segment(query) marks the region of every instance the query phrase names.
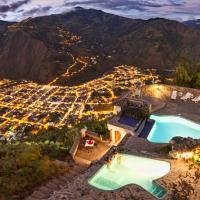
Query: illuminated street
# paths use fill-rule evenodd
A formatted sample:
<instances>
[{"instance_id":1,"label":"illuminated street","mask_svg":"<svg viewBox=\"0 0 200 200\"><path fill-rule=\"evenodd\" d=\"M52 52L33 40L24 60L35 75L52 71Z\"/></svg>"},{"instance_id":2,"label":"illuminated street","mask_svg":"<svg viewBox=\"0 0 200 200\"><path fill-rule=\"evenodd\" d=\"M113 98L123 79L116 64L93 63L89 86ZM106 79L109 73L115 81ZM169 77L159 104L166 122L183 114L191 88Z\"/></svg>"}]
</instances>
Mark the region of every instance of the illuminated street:
<instances>
[{"instance_id":1,"label":"illuminated street","mask_svg":"<svg viewBox=\"0 0 200 200\"><path fill-rule=\"evenodd\" d=\"M2 80L0 83L0 128L2 134L8 133L10 129L12 132L23 131L28 128L32 133L36 133L41 129L47 128L50 126L60 127L64 125L70 126L77 122L83 118L91 119L94 118L101 120L112 116L112 102L122 94L127 91L134 88L139 85L143 85L147 81L158 80L158 77L150 72L143 74L137 71L136 68L128 66L119 66L110 74L105 75L101 78L91 81L81 85L71 87L55 86L51 85L59 79L59 77L57 78L47 85L39 85L35 83L23 81L18 83L7 80ZM68 76L70 67L67 72L61 76L63 77ZM110 109L104 109L104 107L110 107ZM76 59L80 63L80 59Z\"/></svg>"}]
</instances>

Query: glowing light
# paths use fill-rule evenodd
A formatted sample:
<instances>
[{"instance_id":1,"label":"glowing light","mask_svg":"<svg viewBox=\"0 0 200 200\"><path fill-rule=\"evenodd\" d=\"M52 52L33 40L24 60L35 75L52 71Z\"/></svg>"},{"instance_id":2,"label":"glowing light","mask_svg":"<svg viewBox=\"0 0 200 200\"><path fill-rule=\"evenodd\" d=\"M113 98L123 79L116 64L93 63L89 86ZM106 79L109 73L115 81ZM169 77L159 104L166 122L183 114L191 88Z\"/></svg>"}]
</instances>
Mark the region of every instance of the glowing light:
<instances>
[{"instance_id":1,"label":"glowing light","mask_svg":"<svg viewBox=\"0 0 200 200\"><path fill-rule=\"evenodd\" d=\"M64 125L72 125L71 120L78 121L85 117L89 118L93 117L99 120L104 120L112 115L112 110L106 111L93 109L97 105L111 105L113 101L117 98L114 91L117 87L123 90L135 89L137 82L142 84L151 77L152 79L152 74L150 75L140 73L134 66L116 66L114 71L99 78L80 85L71 87L53 86L60 78L64 79L74 75L78 72L76 68L78 63L80 71L84 70L90 66L90 62L94 62L98 61L98 57L86 57L74 58L74 56L72 65L67 68L66 72L54 79L53 81L46 85L40 85L32 82L22 83L24 84L17 83L13 86L8 85L13 81L5 80L1 80L0 85L5 84L9 86L4 89L0 89L0 108L6 108L7 110L0 117L2 121L0 124L1 127L12 126L14 131L18 130L19 126L33 126L33 133L37 133L38 130L47 129L50 125L58 128ZM48 114L57 112L60 116L58 122L52 123L49 121ZM95 98L92 98L92 94L94 90L97 91L102 91L108 93L108 96L104 96L103 93ZM90 106L90 110L86 110L86 105ZM11 99L5 101L5 98Z\"/></svg>"}]
</instances>

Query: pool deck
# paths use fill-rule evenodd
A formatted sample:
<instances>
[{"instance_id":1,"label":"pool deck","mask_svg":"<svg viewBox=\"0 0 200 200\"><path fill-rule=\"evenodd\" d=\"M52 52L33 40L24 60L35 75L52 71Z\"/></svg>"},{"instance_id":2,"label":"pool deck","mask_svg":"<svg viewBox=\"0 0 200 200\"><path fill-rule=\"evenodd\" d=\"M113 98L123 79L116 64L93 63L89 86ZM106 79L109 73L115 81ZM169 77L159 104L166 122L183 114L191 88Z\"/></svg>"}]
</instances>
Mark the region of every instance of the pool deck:
<instances>
[{"instance_id":1,"label":"pool deck","mask_svg":"<svg viewBox=\"0 0 200 200\"><path fill-rule=\"evenodd\" d=\"M168 158L168 154L160 152L160 148L165 147L167 144L157 144L151 143L143 138L139 138L135 136L129 136L128 138L124 138L117 148L119 152L126 153L133 155L142 156L154 159L163 160L169 162L171 166L171 170L167 175L156 181L159 184L165 188L168 192L166 196L162 200L176 200L174 199L183 200L195 200L200 199L200 179L195 179L195 174L200 174L199 170L194 168L190 168L190 164L185 162L181 160L173 160ZM107 153L101 160L91 166L85 173L78 176L66 183L64 187L57 191L53 193L48 200L68 200L66 199L75 200L107 200L111 199L120 200L157 200L157 198L153 196L149 193L140 187L136 185L128 185L120 189L113 191L105 191L99 190L93 187L88 184L88 179L92 177L102 166L105 162L105 157L111 154L112 149L107 152ZM200 123L200 108L199 104L195 104L192 102L183 102L179 100L175 101L168 100L164 102L156 99L154 102L158 103L158 105L165 105L154 113L157 114L167 114L176 115L181 114L181 116L192 120Z\"/></svg>"},{"instance_id":2,"label":"pool deck","mask_svg":"<svg viewBox=\"0 0 200 200\"><path fill-rule=\"evenodd\" d=\"M147 101L152 104L152 110L153 114L170 115L178 115L194 121L200 123L200 101L199 103L195 103L191 100L190 99L186 101L181 100L178 96L176 100L171 100L171 92L174 90L183 92L183 94L186 94L186 92L190 92L194 94L193 89L189 88L187 88L175 87L174 89L169 86L166 87L168 87L168 91L165 93L161 91L165 95L160 98L156 98L151 94L150 94L145 90L142 94L141 98ZM195 95L195 96L199 96L200 95L200 90L195 90L196 94ZM198 92L199 92L198 95L197 92Z\"/></svg>"},{"instance_id":3,"label":"pool deck","mask_svg":"<svg viewBox=\"0 0 200 200\"><path fill-rule=\"evenodd\" d=\"M167 175L156 181L159 184L165 188L169 192L163 200L195 200L200 199L200 178L200 172L199 167L190 167L190 163L180 160L175 160L169 159L168 154L160 149L167 148L167 144L159 144L151 143L143 138L140 138L136 136L126 136L116 148L118 152L125 153L133 155L142 156L154 159L163 160L169 162L171 166L171 170ZM112 154L113 149L110 149L103 158L94 164L84 173L67 182L60 190L54 192L48 200L68 200L66 199L75 200L107 200L111 199L120 200L155 200L158 199L137 185L128 185L120 189L113 191L105 191L99 190L89 185L87 181L100 169L105 162L105 157L106 157ZM174 101L170 99L171 90L168 95L164 95L165 98L160 99L149 96L143 95L142 98L148 101L152 104L153 114L168 115L178 115L194 121L200 123L200 103L196 104L189 100L185 102L181 101L180 98Z\"/></svg>"},{"instance_id":4,"label":"pool deck","mask_svg":"<svg viewBox=\"0 0 200 200\"><path fill-rule=\"evenodd\" d=\"M194 103L190 101L182 102L184 101L178 100L174 100L176 101L169 100L168 102L167 100L166 106L162 109L160 110L155 112L155 114L172 115L178 115L194 121L200 123L200 104L198 103Z\"/></svg>"},{"instance_id":5,"label":"pool deck","mask_svg":"<svg viewBox=\"0 0 200 200\"><path fill-rule=\"evenodd\" d=\"M133 155L143 156L149 158L163 160L169 162L171 165L171 171L167 175L156 181L160 185L167 189L168 193L163 199L164 200L182 199L187 200L195 200L200 199L200 193L199 195L200 185L200 180L198 179L196 180L193 178L196 171L195 169L189 169L189 164L183 161L180 161L168 159L167 155L159 152L155 150L163 146L161 145L155 145L147 141L142 138L138 138L131 136L126 138L122 142L117 148L119 152L126 153ZM87 200L107 200L111 199L120 200L156 200L156 198L146 191L140 187L136 185L128 185L120 189L113 191L105 191L97 189L89 185L87 181L99 170L105 162L105 157L110 154L112 154L112 148L106 156L96 163L91 166L85 173L78 176L66 183L64 187L59 190L54 192L48 200L80 200L78 199ZM194 192L189 194L185 199L181 197L187 189ZM180 196L177 196L177 191L175 190L180 190L179 194ZM188 185L183 185L185 180Z\"/></svg>"}]
</instances>

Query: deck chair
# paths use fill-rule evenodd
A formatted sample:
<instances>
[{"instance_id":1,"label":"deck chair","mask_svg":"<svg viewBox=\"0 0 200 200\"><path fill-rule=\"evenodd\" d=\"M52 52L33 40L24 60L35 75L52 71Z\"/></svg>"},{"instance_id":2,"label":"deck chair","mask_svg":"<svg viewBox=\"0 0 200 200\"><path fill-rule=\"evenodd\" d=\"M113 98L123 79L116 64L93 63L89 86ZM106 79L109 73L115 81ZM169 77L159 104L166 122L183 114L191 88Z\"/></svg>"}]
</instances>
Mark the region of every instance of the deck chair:
<instances>
[{"instance_id":1,"label":"deck chair","mask_svg":"<svg viewBox=\"0 0 200 200\"><path fill-rule=\"evenodd\" d=\"M196 103L200 102L200 96L196 97L193 99L191 100Z\"/></svg>"},{"instance_id":2,"label":"deck chair","mask_svg":"<svg viewBox=\"0 0 200 200\"><path fill-rule=\"evenodd\" d=\"M185 101L194 97L194 95L189 92L187 92L182 98L181 96L181 100Z\"/></svg>"},{"instance_id":3,"label":"deck chair","mask_svg":"<svg viewBox=\"0 0 200 200\"><path fill-rule=\"evenodd\" d=\"M177 91L173 91L171 95L171 99L174 100L176 100L177 96Z\"/></svg>"}]
</instances>

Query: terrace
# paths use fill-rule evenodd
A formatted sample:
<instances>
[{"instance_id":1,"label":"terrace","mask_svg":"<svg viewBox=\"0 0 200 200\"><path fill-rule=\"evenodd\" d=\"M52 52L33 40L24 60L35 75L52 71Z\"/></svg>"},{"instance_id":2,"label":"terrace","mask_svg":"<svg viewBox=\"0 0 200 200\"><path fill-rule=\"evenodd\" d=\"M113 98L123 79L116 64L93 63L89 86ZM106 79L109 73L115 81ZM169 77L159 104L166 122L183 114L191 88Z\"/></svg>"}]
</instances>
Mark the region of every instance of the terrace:
<instances>
[{"instance_id":1,"label":"terrace","mask_svg":"<svg viewBox=\"0 0 200 200\"><path fill-rule=\"evenodd\" d=\"M149 142L141 138L135 138L133 135L125 138L115 149L111 149L107 152L105 156L93 165L85 172L79 176L75 177L72 181L66 181L64 187L58 190L47 199L52 200L64 198L79 199L100 199L104 200L111 199L121 200L129 199L154 200L159 199L146 191L140 186L135 184L131 184L125 185L121 188L117 183L118 190L100 190L94 187L87 182L99 172L105 164L105 161L108 156L112 156L113 150L123 154L136 155L140 157L149 158L157 160L161 160L166 162L170 164L170 172L163 177L156 180L156 184L158 184L167 191L167 195L165 195L161 198L164 200L180 199L186 197L183 195L187 194L187 200L195 200L200 198L199 194L199 190L200 180L197 178L195 182L195 177L198 172L196 168L191 168L190 162L186 162L182 160L175 160L169 159L168 154L161 152L160 153L158 149L163 145L156 145ZM125 175L123 175L124 171L119 171L123 174L118 179L114 178L114 183L117 180L122 180ZM115 187L116 184L106 184L106 182L104 186ZM111 166L112 174L115 169L114 165L113 168ZM191 184L189 185L184 185L185 181ZM148 166L150 165L145 165L141 168L143 169ZM137 160L138 165L141 161ZM139 170L138 175L142 172ZM155 165L151 166L155 169ZM115 177L117 176L120 174L115 174ZM146 173L143 171L143 175ZM127 160L128 162L131 160Z\"/></svg>"},{"instance_id":2,"label":"terrace","mask_svg":"<svg viewBox=\"0 0 200 200\"><path fill-rule=\"evenodd\" d=\"M172 115L176 115L184 117L192 120L198 122L200 122L200 117L199 112L200 114L200 108L199 103L195 103L189 99L185 101L181 100L181 96L177 96L176 100L171 100L171 97L172 91L176 90L179 93L183 95L187 93L188 92L193 93L195 97L200 95L200 90L175 86L159 85L155 85L153 86L147 86L143 88L140 99L141 98L146 100L152 104L152 110L154 114Z\"/></svg>"},{"instance_id":3,"label":"terrace","mask_svg":"<svg viewBox=\"0 0 200 200\"><path fill-rule=\"evenodd\" d=\"M107 142L90 135L90 134L80 139L78 148L75 154L86 160L88 160L93 163L87 171L71 180L65 182L63 186L51 195L48 199L52 200L65 198L90 200L100 199L104 200L111 199L122 200L129 199L154 200L161 197L165 200L179 199L190 200L200 199L199 188L200 190L200 181L197 177L199 176L199 167L195 167L188 158L187 162L181 159L176 160L169 157L169 151L173 150L170 144L153 143L147 140L146 137L138 137L138 131L142 124L148 124L148 119L144 120L138 119L138 115L130 115L130 112L124 112L127 107L127 99L117 102L114 106L114 111L117 115L108 122L108 127L110 130L110 138ZM135 108L149 108L153 114L166 114L180 115L196 121L200 121L199 116L199 105L190 101L184 102L179 98L175 101L170 99L170 95L173 89L168 87L157 90L157 85L153 90L147 86L141 92L139 96L135 96L134 93L129 96L131 111L135 110ZM95 181L95 176L99 171L106 169L108 162L108 157L113 159L113 152L117 152L122 155L129 155L136 158L131 165L130 162L132 158L124 160L123 166L118 166L114 160L109 169L115 174L114 179L110 174L109 177L113 184L104 177L103 187L118 187L111 190L100 190L87 182L93 177ZM151 188L149 192L144 183L140 184L143 179L141 177L146 177L158 172L159 176L155 181L161 188ZM170 172L166 167L161 178L160 168L153 164L149 165L148 163L140 165L144 161L149 158L153 159L152 163L163 162L168 166L170 165ZM95 140L96 146L88 149L85 148L85 140L91 140ZM145 135L149 130L142 129ZM134 182L137 176L139 182ZM130 166L132 171L127 171ZM126 182L119 183L122 179ZM148 126L154 126L150 122ZM152 167L152 173L148 173ZM131 172L134 170L137 175ZM131 183L126 181L131 179ZM102 181L97 183L102 185ZM146 90L150 89L149 94ZM107 169L103 172L107 173Z\"/></svg>"},{"instance_id":4,"label":"terrace","mask_svg":"<svg viewBox=\"0 0 200 200\"><path fill-rule=\"evenodd\" d=\"M131 155L138 155L144 157L148 157L161 160L164 160L170 163L171 169L169 173L165 176L157 181L161 186L167 189L169 195L161 197L164 199L171 199L175 196L174 192L171 188L174 183L171 182L172 179L177 187L181 188L180 183L186 181L191 183L191 187L194 192L192 195L189 195L188 199L198 199L199 197L198 191L199 187L195 188L196 183L194 181L195 177L194 173L198 174L198 167L191 168L189 177L185 176L185 180L179 176L187 174L187 169L190 169L190 161L187 163L181 160L173 160L169 159L168 155L165 151L169 151L171 147L169 144L155 143L150 142L146 139L149 133L154 125L155 121L151 119L146 119L143 127L139 133L138 130L140 127L137 126L143 124L137 118L124 115L124 110L126 107L124 102L119 102L121 103L116 104L117 108L116 109L119 113L113 119L108 122L108 126L112 133L114 128L115 134L120 132L125 135L129 134L131 135L125 143L122 148L121 153L127 153ZM131 100L137 105L137 101L144 102L148 102L150 106L151 110L153 114L172 115L181 116L200 123L200 108L199 104L196 104L190 100L186 101L182 101L179 96L175 101L170 98L171 94L175 87L171 87L162 85L157 85L159 86L154 86L154 92L151 87L151 94L146 91L152 86L147 86L141 91L141 95L135 100ZM101 187L101 183L99 181L97 186L95 182L97 178L95 173L92 180L91 184L94 186ZM146 194L140 193L139 198L143 197L145 199L156 199L155 197L151 197ZM137 192L133 188L137 188L134 184L134 187L124 186L132 191L134 190L130 195L135 194L136 196ZM185 93L191 90L188 88L177 88L175 89L184 93ZM115 195L123 197L123 193L122 194L118 193L118 190L114 190ZM196 96L200 95L200 90L195 90L197 91L192 91ZM184 196L184 190L182 187L182 191L179 191L179 200L180 196ZM189 136L192 130L187 129ZM121 183L120 182L116 182L118 188ZM106 184L103 184L103 187L107 187ZM120 145L120 142L118 146L117 150ZM187 159L191 158L190 155ZM103 166L102 168L99 170L103 170ZM113 165L113 170L115 168ZM124 191L122 189L119 191ZM157 193L152 195L157 195ZM109 191L106 192L109 194ZM142 109L142 105L140 108ZM111 155L112 158L112 152Z\"/></svg>"}]
</instances>

